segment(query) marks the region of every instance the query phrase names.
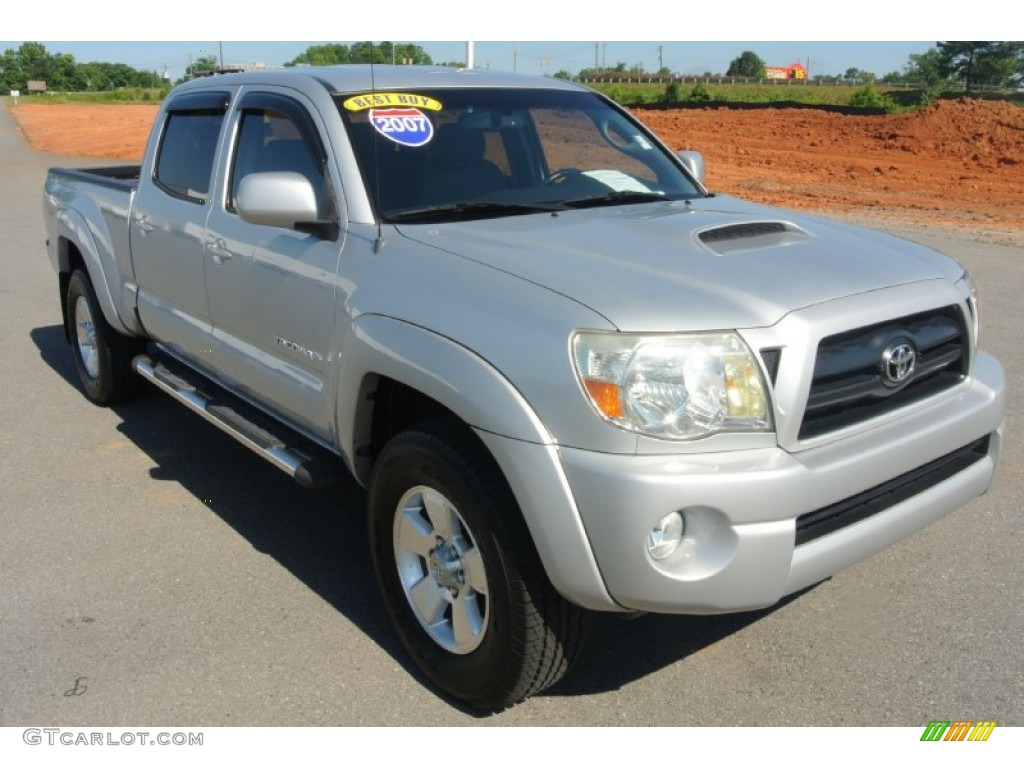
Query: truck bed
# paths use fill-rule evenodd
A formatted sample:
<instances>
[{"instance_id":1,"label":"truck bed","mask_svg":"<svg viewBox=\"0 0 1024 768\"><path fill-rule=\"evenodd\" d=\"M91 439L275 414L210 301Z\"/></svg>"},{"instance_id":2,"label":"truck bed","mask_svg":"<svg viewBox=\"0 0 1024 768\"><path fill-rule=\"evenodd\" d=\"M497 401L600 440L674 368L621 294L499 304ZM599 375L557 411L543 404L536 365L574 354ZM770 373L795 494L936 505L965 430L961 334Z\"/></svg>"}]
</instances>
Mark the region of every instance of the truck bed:
<instances>
[{"instance_id":1,"label":"truck bed","mask_svg":"<svg viewBox=\"0 0 1024 768\"><path fill-rule=\"evenodd\" d=\"M107 166L91 168L72 168L56 167L50 169L50 174L83 180L95 184L128 191L134 190L137 186L141 170L141 165L123 165L119 166Z\"/></svg>"}]
</instances>

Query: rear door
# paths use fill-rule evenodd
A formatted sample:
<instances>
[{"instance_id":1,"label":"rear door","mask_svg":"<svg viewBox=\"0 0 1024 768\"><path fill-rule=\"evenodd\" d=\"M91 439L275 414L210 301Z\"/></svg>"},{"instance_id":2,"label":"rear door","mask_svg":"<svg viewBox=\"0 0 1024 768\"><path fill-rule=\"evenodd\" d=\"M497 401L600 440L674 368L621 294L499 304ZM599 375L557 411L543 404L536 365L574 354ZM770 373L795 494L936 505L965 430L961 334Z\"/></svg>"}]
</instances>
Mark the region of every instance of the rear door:
<instances>
[{"instance_id":1,"label":"rear door","mask_svg":"<svg viewBox=\"0 0 1024 768\"><path fill-rule=\"evenodd\" d=\"M130 237L132 260L138 285L138 311L147 333L186 357L199 359L207 347L211 327L205 280L204 260L206 220L212 207L211 192L217 180L219 143L232 93L230 88L181 94L167 104L161 129L147 153L147 164L143 169L130 224Z\"/></svg>"},{"instance_id":2,"label":"rear door","mask_svg":"<svg viewBox=\"0 0 1024 768\"><path fill-rule=\"evenodd\" d=\"M231 139L225 166L227 170L209 218L205 240L205 275L212 324L211 363L226 382L312 435L329 442L333 413L328 374L335 323L336 277L346 229L337 184L329 169L335 168L321 119L313 105L295 90L269 87L244 89L230 118ZM318 234L246 222L236 212L234 202L241 179L249 173L290 170L309 179L317 195L320 219L338 224L330 234Z\"/></svg>"}]
</instances>

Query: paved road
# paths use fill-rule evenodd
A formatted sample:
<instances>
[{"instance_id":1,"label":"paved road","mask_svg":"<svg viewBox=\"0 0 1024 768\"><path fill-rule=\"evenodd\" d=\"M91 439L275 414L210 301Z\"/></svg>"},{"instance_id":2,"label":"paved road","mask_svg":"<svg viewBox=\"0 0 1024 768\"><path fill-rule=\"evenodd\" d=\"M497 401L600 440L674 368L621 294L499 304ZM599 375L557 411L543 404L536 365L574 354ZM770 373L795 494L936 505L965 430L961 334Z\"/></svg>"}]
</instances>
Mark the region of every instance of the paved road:
<instances>
[{"instance_id":1,"label":"paved road","mask_svg":"<svg viewBox=\"0 0 1024 768\"><path fill-rule=\"evenodd\" d=\"M106 409L90 406L79 392L61 330L55 278L45 258L39 197L46 166L69 161L29 151L0 106L0 446L0 725L499 725L921 725L932 719L995 719L1001 724L1024 725L1024 571L1020 565L1024 472L1021 331L1024 252L960 239L940 243L972 269L982 287L985 345L1003 359L1013 386L1007 446L998 482L989 495L901 544L770 611L728 618L645 617L631 622L599 618L575 673L555 689L495 717L479 720L436 697L409 668L378 600L365 544L365 495L354 484L328 493L305 491L214 429L155 392L128 406Z\"/></svg>"}]
</instances>

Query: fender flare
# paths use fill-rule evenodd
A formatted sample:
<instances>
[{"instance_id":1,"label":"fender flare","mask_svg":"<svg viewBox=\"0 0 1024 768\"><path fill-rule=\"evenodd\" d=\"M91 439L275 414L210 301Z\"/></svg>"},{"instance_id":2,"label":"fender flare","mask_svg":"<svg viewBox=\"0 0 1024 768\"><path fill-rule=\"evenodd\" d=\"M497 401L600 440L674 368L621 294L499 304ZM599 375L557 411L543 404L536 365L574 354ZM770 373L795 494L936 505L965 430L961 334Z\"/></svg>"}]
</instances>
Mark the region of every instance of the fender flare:
<instances>
[{"instance_id":1,"label":"fender flare","mask_svg":"<svg viewBox=\"0 0 1024 768\"><path fill-rule=\"evenodd\" d=\"M63 240L77 249L83 260L105 319L114 330L125 335L136 335L136 331L129 327L122 321L110 290L110 286L101 256L92 233L84 217L76 210L61 205L53 214L57 241L52 247L57 248L56 252L59 271L70 273L71 269L68 254L68 247L62 244Z\"/></svg>"},{"instance_id":2,"label":"fender flare","mask_svg":"<svg viewBox=\"0 0 1024 768\"><path fill-rule=\"evenodd\" d=\"M447 408L472 427L516 440L545 445L554 444L553 438L519 391L492 365L474 352L446 337L417 325L384 315L362 314L353 322L342 345L338 385L337 433L341 438L343 454L353 456L355 434L360 434L365 424L359 422L360 402L365 394L366 380L369 375L385 376L412 388Z\"/></svg>"},{"instance_id":3,"label":"fender flare","mask_svg":"<svg viewBox=\"0 0 1024 768\"><path fill-rule=\"evenodd\" d=\"M549 579L562 596L586 608L615 611L623 609L609 596L558 455L557 443L523 396L501 372L478 354L448 338L411 323L380 315L361 315L353 322L342 349L338 387L337 433L343 442L341 450L355 470L355 434L369 434L369 408L360 408L377 376L385 376L414 389L444 406L476 431L509 482ZM355 473L365 486L369 477Z\"/></svg>"}]
</instances>

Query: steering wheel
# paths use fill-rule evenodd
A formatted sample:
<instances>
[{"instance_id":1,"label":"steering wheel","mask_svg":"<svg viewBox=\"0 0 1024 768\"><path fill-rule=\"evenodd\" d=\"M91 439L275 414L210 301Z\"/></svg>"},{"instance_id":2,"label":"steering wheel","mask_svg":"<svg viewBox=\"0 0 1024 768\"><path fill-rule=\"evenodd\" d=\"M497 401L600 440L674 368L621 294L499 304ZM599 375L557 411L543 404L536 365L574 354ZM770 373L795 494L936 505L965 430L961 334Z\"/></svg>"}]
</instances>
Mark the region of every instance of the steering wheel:
<instances>
[{"instance_id":1,"label":"steering wheel","mask_svg":"<svg viewBox=\"0 0 1024 768\"><path fill-rule=\"evenodd\" d=\"M577 168L569 167L559 169L550 174L547 179L543 182L543 186L552 186L561 185L569 182L574 178L583 174L583 171Z\"/></svg>"},{"instance_id":2,"label":"steering wheel","mask_svg":"<svg viewBox=\"0 0 1024 768\"><path fill-rule=\"evenodd\" d=\"M627 153L636 152L635 138L623 132L629 127L622 123L621 119L615 120L606 117L602 119L598 127L600 133L607 143L618 150Z\"/></svg>"}]
</instances>

